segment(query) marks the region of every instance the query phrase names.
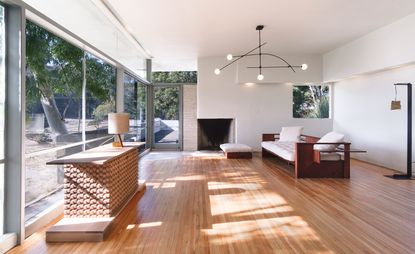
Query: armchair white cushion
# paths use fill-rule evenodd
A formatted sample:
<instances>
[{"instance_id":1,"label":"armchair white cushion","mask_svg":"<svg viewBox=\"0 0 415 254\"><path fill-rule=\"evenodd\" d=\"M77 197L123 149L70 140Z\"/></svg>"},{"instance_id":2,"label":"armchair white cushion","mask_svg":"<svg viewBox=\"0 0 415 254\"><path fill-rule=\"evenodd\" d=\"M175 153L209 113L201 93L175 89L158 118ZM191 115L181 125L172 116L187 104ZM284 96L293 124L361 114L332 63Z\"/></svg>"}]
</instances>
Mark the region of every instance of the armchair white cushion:
<instances>
[{"instance_id":1,"label":"armchair white cushion","mask_svg":"<svg viewBox=\"0 0 415 254\"><path fill-rule=\"evenodd\" d=\"M343 142L344 140L345 135L340 133L334 132L330 132L325 135L319 140L318 139L317 143L336 143ZM314 145L314 150L322 151L323 150L327 151L334 150L337 148L337 145L329 145L324 144L320 145Z\"/></svg>"},{"instance_id":2,"label":"armchair white cushion","mask_svg":"<svg viewBox=\"0 0 415 254\"><path fill-rule=\"evenodd\" d=\"M301 126L293 126L291 127L283 127L279 136L279 141L288 142L296 142L300 141L300 137L302 133L303 127Z\"/></svg>"}]
</instances>

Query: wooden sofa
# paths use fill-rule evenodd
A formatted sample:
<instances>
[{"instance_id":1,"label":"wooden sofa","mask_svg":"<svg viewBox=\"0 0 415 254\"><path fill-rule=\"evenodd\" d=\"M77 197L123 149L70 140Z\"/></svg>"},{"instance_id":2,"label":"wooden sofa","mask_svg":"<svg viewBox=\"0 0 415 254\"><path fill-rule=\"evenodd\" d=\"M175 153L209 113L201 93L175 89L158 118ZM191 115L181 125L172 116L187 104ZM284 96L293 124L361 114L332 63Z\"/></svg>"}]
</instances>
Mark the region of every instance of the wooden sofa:
<instances>
[{"instance_id":1,"label":"wooden sofa","mask_svg":"<svg viewBox=\"0 0 415 254\"><path fill-rule=\"evenodd\" d=\"M295 170L294 174L296 178L350 178L350 143L345 142L337 143L316 143L321 138L305 135L301 135L301 142L295 142L293 152L289 160L282 158L293 165ZM262 156L265 157L276 156L281 157L278 151L274 152L264 148L264 142L271 141L275 142L279 140L279 134L263 134L262 137L263 142L262 145ZM320 145L333 145L340 146L335 150L315 150L313 146L317 144ZM331 159L325 159L328 155ZM286 158L288 156L282 156Z\"/></svg>"}]
</instances>

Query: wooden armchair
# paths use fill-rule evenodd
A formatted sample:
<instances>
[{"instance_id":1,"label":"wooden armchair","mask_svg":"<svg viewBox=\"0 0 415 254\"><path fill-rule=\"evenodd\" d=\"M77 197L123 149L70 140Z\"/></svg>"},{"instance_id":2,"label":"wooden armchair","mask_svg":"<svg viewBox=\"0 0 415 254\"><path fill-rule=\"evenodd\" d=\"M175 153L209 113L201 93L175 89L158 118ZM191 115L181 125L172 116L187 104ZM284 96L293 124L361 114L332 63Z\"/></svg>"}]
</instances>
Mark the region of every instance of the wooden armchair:
<instances>
[{"instance_id":1,"label":"wooden armchair","mask_svg":"<svg viewBox=\"0 0 415 254\"><path fill-rule=\"evenodd\" d=\"M321 138L305 135L301 135L301 141L294 143L293 156L292 155L293 161L289 160L289 163L294 165L295 178L350 178L350 143L345 142L333 143L316 143ZM275 155L281 157L277 149L272 151L262 146L262 156L267 157ZM314 144L323 145L336 145L336 150L314 150ZM263 134L262 139L264 141L277 141L279 138L279 134ZM337 160L326 160L325 157L330 154L339 155ZM342 157L338 154L344 155Z\"/></svg>"}]
</instances>

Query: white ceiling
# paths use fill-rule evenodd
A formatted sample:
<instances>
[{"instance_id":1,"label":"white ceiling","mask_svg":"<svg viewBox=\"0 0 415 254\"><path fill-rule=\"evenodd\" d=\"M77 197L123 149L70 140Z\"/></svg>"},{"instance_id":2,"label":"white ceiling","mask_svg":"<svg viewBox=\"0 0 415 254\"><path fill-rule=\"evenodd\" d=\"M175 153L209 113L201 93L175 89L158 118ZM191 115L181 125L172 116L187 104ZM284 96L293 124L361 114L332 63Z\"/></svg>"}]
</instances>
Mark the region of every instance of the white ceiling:
<instances>
[{"instance_id":1,"label":"white ceiling","mask_svg":"<svg viewBox=\"0 0 415 254\"><path fill-rule=\"evenodd\" d=\"M117 15L125 26L154 58L154 68L161 70L196 70L197 57L225 55L228 53L241 54L257 45L257 33L255 29L256 25L261 24L266 25L263 34L263 40L268 42L267 51L281 55L296 54L322 54L368 33L376 29L415 12L415 0L254 0L110 0L104 0Z\"/></svg>"}]
</instances>

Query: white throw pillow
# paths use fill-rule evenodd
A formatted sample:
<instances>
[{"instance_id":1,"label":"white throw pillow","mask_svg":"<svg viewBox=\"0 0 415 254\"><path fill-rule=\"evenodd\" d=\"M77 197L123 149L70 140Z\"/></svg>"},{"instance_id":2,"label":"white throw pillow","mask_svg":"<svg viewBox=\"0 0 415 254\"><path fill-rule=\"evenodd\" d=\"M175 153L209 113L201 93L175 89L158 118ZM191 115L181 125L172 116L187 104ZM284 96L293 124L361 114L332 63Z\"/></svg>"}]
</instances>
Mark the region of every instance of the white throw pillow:
<instances>
[{"instance_id":1,"label":"white throw pillow","mask_svg":"<svg viewBox=\"0 0 415 254\"><path fill-rule=\"evenodd\" d=\"M290 127L282 127L282 129L279 137L279 141L283 141L296 142L300 141L300 137L302 133L303 127L301 126L294 126Z\"/></svg>"},{"instance_id":2,"label":"white throw pillow","mask_svg":"<svg viewBox=\"0 0 415 254\"><path fill-rule=\"evenodd\" d=\"M340 133L334 132L330 132L325 135L319 140L318 139L317 143L339 143L344 141L344 139L345 135ZM337 147L337 145L314 145L314 150L326 150L330 151L331 150L335 150Z\"/></svg>"}]
</instances>

